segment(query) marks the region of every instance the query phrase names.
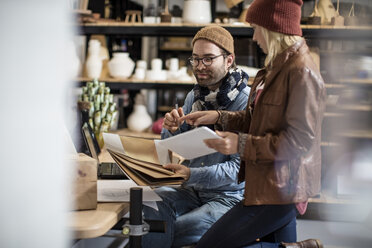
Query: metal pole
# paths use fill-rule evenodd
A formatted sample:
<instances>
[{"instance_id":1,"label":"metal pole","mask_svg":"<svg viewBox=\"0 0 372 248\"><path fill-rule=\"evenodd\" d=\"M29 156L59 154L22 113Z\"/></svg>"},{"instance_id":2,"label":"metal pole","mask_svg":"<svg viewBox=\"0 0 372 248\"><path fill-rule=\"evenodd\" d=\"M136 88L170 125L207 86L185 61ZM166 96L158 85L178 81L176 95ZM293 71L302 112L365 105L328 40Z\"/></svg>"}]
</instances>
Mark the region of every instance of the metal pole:
<instances>
[{"instance_id":1,"label":"metal pole","mask_svg":"<svg viewBox=\"0 0 372 248\"><path fill-rule=\"evenodd\" d=\"M142 225L142 188L136 187L132 187L130 190L130 219L129 224L132 225ZM138 248L142 247L141 243L142 239L142 236L130 236L129 241L129 247L132 248Z\"/></svg>"}]
</instances>

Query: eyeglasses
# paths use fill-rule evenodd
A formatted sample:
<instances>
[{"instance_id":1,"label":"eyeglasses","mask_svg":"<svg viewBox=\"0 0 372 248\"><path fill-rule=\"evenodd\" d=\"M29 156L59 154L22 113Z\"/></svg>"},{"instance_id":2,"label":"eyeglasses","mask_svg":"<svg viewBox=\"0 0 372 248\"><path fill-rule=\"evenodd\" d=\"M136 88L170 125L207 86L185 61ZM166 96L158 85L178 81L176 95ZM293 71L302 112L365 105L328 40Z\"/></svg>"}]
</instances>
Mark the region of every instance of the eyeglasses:
<instances>
[{"instance_id":1,"label":"eyeglasses","mask_svg":"<svg viewBox=\"0 0 372 248\"><path fill-rule=\"evenodd\" d=\"M208 66L212 65L214 59L215 59L221 56L225 56L225 54L221 54L216 56L211 57L207 57L199 58L193 56L192 55L189 59L190 64L195 67L199 65L199 61L202 61L203 65Z\"/></svg>"}]
</instances>

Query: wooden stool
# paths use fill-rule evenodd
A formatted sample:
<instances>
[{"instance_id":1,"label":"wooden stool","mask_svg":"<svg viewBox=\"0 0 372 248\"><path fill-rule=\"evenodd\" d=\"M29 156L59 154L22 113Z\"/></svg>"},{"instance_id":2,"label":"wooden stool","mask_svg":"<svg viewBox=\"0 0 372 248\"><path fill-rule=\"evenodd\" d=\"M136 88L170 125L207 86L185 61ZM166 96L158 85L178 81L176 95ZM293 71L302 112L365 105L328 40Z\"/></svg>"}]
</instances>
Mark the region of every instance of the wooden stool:
<instances>
[{"instance_id":1,"label":"wooden stool","mask_svg":"<svg viewBox=\"0 0 372 248\"><path fill-rule=\"evenodd\" d=\"M140 24L142 22L141 17L141 15L142 11L136 10L127 10L126 12L125 10L126 18L125 16L125 21L123 22L130 23L128 22L134 23L136 22L136 18Z\"/></svg>"}]
</instances>

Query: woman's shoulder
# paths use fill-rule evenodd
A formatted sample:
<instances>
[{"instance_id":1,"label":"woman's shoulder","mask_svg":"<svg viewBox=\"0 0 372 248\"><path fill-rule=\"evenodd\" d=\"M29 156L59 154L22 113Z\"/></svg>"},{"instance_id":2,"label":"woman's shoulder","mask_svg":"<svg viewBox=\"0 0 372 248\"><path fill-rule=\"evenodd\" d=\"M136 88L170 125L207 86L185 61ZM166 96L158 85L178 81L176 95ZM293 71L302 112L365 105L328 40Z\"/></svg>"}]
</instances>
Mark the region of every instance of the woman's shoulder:
<instances>
[{"instance_id":1,"label":"woman's shoulder","mask_svg":"<svg viewBox=\"0 0 372 248\"><path fill-rule=\"evenodd\" d=\"M309 86L310 84L315 85L317 85L317 87L324 88L324 81L321 75L320 71L318 67L314 61L310 53L306 53L301 56L295 56L297 57L291 64L288 69L288 74L289 78L293 79L295 79L290 81L295 82L298 84L303 84Z\"/></svg>"},{"instance_id":2,"label":"woman's shoulder","mask_svg":"<svg viewBox=\"0 0 372 248\"><path fill-rule=\"evenodd\" d=\"M313 57L312 56L308 50L307 52L299 53L294 56L288 66L288 70L292 73L303 73L310 72L320 76L320 72L318 66L315 62Z\"/></svg>"}]
</instances>

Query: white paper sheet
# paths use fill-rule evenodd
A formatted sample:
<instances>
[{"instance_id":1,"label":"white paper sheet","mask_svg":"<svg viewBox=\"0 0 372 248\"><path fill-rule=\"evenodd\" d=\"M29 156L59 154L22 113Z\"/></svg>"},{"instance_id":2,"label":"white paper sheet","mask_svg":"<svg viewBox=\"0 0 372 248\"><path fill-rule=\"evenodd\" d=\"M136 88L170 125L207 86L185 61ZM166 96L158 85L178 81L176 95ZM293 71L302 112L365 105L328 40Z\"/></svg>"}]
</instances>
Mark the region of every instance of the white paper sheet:
<instances>
[{"instance_id":1,"label":"white paper sheet","mask_svg":"<svg viewBox=\"0 0 372 248\"><path fill-rule=\"evenodd\" d=\"M217 152L217 151L206 146L203 140L208 139L220 139L221 137L217 135L214 131L206 127L200 127L181 134L162 140L156 140L155 143L158 154L165 154L168 150L168 149L180 155L186 159L191 159L202 156ZM168 162L164 159L168 156L159 156L159 161L161 164L165 164Z\"/></svg>"},{"instance_id":2,"label":"white paper sheet","mask_svg":"<svg viewBox=\"0 0 372 248\"><path fill-rule=\"evenodd\" d=\"M107 133L103 133L104 142L106 147L106 149L122 154L125 154L125 152L121 142L120 137L118 134Z\"/></svg>"},{"instance_id":3,"label":"white paper sheet","mask_svg":"<svg viewBox=\"0 0 372 248\"><path fill-rule=\"evenodd\" d=\"M143 189L143 204L158 210L155 201L163 201L149 186L139 186L131 180L97 180L97 202L130 202L130 187L139 187Z\"/></svg>"}]
</instances>

